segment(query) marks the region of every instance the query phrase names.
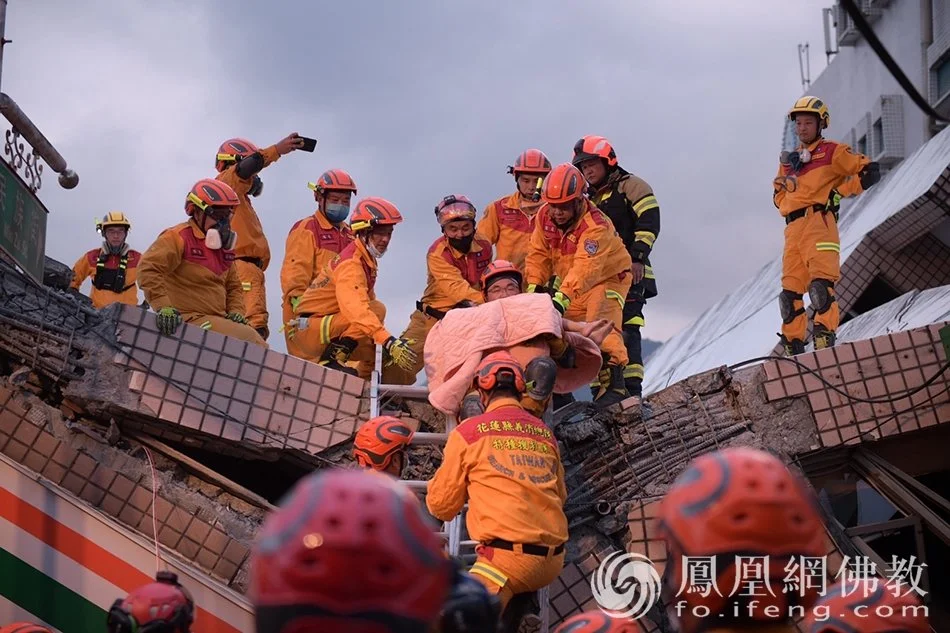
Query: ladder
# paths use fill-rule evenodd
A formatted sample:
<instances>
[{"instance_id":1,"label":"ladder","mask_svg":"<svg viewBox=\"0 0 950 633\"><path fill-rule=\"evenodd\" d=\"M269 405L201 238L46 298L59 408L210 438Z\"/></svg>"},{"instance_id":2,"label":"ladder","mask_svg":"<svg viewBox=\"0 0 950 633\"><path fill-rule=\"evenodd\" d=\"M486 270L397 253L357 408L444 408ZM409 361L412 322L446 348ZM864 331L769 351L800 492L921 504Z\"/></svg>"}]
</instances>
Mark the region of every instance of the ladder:
<instances>
[{"instance_id":1,"label":"ladder","mask_svg":"<svg viewBox=\"0 0 950 633\"><path fill-rule=\"evenodd\" d=\"M394 385L382 385L382 346L376 345L374 370L371 375L370 394L370 418L377 417L380 413L380 402L383 396L395 396L428 402L428 387ZM474 548L479 544L475 540L462 540L462 523L464 514L467 508L467 503L461 512L449 522L444 523L441 530L436 533L446 541L448 555L459 558L464 552L470 556L474 555ZM449 433L457 426L457 418L446 419L446 433L416 432L413 437L411 445L438 445L444 447ZM538 590L541 624L540 633L550 633L549 586ZM429 482L422 480L402 480L406 485L422 498L425 494ZM549 406L543 421L551 426L551 407Z\"/></svg>"}]
</instances>

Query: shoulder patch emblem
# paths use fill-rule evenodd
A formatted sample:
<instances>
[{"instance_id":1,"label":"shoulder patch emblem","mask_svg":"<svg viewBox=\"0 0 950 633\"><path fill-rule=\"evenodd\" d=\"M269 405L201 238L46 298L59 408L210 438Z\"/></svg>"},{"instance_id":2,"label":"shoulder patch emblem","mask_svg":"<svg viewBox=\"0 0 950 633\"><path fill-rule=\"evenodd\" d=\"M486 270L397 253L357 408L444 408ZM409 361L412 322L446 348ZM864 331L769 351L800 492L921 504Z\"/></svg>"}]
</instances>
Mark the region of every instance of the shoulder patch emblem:
<instances>
[{"instance_id":1,"label":"shoulder patch emblem","mask_svg":"<svg viewBox=\"0 0 950 633\"><path fill-rule=\"evenodd\" d=\"M597 241L592 239L586 239L584 242L584 249L588 254L592 256L598 251L599 245Z\"/></svg>"}]
</instances>

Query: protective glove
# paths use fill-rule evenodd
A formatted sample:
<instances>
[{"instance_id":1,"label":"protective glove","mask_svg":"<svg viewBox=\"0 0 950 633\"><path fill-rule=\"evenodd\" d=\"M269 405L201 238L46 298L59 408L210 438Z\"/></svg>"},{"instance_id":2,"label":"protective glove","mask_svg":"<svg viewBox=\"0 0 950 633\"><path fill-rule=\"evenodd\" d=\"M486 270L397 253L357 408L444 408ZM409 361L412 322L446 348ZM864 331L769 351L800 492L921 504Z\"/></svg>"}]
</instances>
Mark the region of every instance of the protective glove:
<instances>
[{"instance_id":1,"label":"protective glove","mask_svg":"<svg viewBox=\"0 0 950 633\"><path fill-rule=\"evenodd\" d=\"M555 291L551 288L547 286L535 284L528 284L525 292L530 293L547 294L553 296Z\"/></svg>"},{"instance_id":2,"label":"protective glove","mask_svg":"<svg viewBox=\"0 0 950 633\"><path fill-rule=\"evenodd\" d=\"M289 300L293 312L296 312L297 307L300 303L302 298L302 296L298 296L296 297L291 297Z\"/></svg>"},{"instance_id":3,"label":"protective glove","mask_svg":"<svg viewBox=\"0 0 950 633\"><path fill-rule=\"evenodd\" d=\"M478 304L470 300L464 300L455 305L456 308L467 308L476 307Z\"/></svg>"},{"instance_id":4,"label":"protective glove","mask_svg":"<svg viewBox=\"0 0 950 633\"><path fill-rule=\"evenodd\" d=\"M554 306L562 316L566 312L569 307L570 303L570 299L565 295L559 291L558 291L553 294L552 299Z\"/></svg>"},{"instance_id":5,"label":"protective glove","mask_svg":"<svg viewBox=\"0 0 950 633\"><path fill-rule=\"evenodd\" d=\"M383 344L384 350L389 356L391 362L387 364L393 364L407 371L411 371L414 367L417 361L417 355L410 346L414 341L411 339L406 339L391 337Z\"/></svg>"},{"instance_id":6,"label":"protective glove","mask_svg":"<svg viewBox=\"0 0 950 633\"><path fill-rule=\"evenodd\" d=\"M226 315L226 319L242 324L247 324L248 322L244 315L236 312L231 312Z\"/></svg>"},{"instance_id":7,"label":"protective glove","mask_svg":"<svg viewBox=\"0 0 950 633\"><path fill-rule=\"evenodd\" d=\"M859 174L860 181L863 189L867 189L881 180L880 166L878 162L871 162L863 168Z\"/></svg>"},{"instance_id":8,"label":"protective glove","mask_svg":"<svg viewBox=\"0 0 950 633\"><path fill-rule=\"evenodd\" d=\"M156 324L160 333L167 336L173 335L177 329L182 323L182 318L180 312L176 309L172 307L165 307L158 311L156 315Z\"/></svg>"},{"instance_id":9,"label":"protective glove","mask_svg":"<svg viewBox=\"0 0 950 633\"><path fill-rule=\"evenodd\" d=\"M279 328L279 332L286 333L287 338L292 340L298 332L307 329L309 325L309 317L298 317L290 320Z\"/></svg>"}]
</instances>

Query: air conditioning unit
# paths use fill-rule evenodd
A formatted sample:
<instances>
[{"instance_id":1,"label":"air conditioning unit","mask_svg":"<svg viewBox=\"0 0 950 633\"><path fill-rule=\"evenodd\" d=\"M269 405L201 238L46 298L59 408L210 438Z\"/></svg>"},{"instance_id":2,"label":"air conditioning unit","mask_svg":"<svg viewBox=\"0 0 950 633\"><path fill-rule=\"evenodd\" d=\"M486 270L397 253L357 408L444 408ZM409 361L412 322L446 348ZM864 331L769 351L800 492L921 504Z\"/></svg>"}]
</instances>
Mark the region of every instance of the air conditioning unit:
<instances>
[{"instance_id":1,"label":"air conditioning unit","mask_svg":"<svg viewBox=\"0 0 950 633\"><path fill-rule=\"evenodd\" d=\"M850 15L844 7L839 2L835 4L836 31L838 46L853 46L861 38L861 34L857 29ZM856 3L863 16L872 24L879 19L882 13L881 3L874 0L855 0Z\"/></svg>"},{"instance_id":2,"label":"air conditioning unit","mask_svg":"<svg viewBox=\"0 0 950 633\"><path fill-rule=\"evenodd\" d=\"M874 122L872 132L874 139L871 158L879 163L884 167L891 167L905 158L903 110L902 106L903 96L898 94L880 96L881 110L881 118Z\"/></svg>"}]
</instances>

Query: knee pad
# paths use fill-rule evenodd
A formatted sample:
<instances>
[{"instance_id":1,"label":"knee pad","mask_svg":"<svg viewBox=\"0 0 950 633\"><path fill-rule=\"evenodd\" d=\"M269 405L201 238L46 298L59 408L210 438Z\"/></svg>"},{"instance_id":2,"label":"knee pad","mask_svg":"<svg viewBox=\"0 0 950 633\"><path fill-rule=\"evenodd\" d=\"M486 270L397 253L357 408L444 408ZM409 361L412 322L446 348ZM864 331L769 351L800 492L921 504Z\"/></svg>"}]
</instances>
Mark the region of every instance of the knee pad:
<instances>
[{"instance_id":1,"label":"knee pad","mask_svg":"<svg viewBox=\"0 0 950 633\"><path fill-rule=\"evenodd\" d=\"M785 289L783 289L779 296L779 303L781 318L785 324L791 324L797 316L805 313L804 306L797 309L793 306L795 301L801 301L803 297L801 294Z\"/></svg>"},{"instance_id":2,"label":"knee pad","mask_svg":"<svg viewBox=\"0 0 950 633\"><path fill-rule=\"evenodd\" d=\"M824 279L815 279L809 284L808 291L809 297L813 308L817 314L824 314L830 309L832 304L836 299L832 291L834 287L834 282Z\"/></svg>"},{"instance_id":3,"label":"knee pad","mask_svg":"<svg viewBox=\"0 0 950 633\"><path fill-rule=\"evenodd\" d=\"M531 398L538 401L542 401L549 397L553 392L556 380L557 368L556 362L548 356L538 356L531 360L527 365L525 369L525 377L528 384L527 395Z\"/></svg>"}]
</instances>

